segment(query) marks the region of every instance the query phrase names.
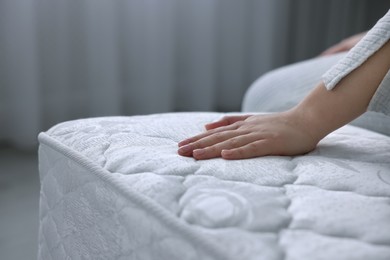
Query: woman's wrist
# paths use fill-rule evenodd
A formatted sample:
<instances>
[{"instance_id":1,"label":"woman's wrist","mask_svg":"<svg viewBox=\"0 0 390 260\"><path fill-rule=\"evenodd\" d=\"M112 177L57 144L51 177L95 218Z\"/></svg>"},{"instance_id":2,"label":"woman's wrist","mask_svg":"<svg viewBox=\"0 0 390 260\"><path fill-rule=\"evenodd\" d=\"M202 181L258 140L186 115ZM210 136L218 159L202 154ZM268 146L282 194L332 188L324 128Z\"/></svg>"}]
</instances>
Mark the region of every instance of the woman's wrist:
<instances>
[{"instance_id":1,"label":"woman's wrist","mask_svg":"<svg viewBox=\"0 0 390 260\"><path fill-rule=\"evenodd\" d=\"M305 130L316 140L320 140L333 131L348 123L362 114L367 110L368 105L380 83L390 68L390 61L388 58L390 55L390 44L388 41L382 48L357 68L340 81L334 90L327 90L323 82L322 82L299 104L292 110L302 123L306 126Z\"/></svg>"},{"instance_id":2,"label":"woman's wrist","mask_svg":"<svg viewBox=\"0 0 390 260\"><path fill-rule=\"evenodd\" d=\"M306 98L295 107L291 111L296 121L302 125L302 131L306 132L314 141L318 143L322 139L330 133L354 119L359 113L350 110L342 95L333 91L328 91L322 82L306 97Z\"/></svg>"},{"instance_id":3,"label":"woman's wrist","mask_svg":"<svg viewBox=\"0 0 390 260\"><path fill-rule=\"evenodd\" d=\"M301 130L304 133L308 136L313 143L318 144L319 141L326 136L329 132L324 129L323 124L318 118L319 118L313 110L305 105L300 104L286 112L287 116L291 118L291 121L295 123Z\"/></svg>"}]
</instances>

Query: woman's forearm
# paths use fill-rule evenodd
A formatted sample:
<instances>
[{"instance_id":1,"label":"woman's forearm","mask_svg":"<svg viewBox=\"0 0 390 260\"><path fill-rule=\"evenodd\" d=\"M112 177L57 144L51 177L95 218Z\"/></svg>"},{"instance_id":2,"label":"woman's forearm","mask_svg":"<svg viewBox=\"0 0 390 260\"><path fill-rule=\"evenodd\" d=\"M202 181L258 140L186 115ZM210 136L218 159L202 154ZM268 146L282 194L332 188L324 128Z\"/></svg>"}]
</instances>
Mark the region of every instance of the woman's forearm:
<instances>
[{"instance_id":1,"label":"woman's forearm","mask_svg":"<svg viewBox=\"0 0 390 260\"><path fill-rule=\"evenodd\" d=\"M390 68L390 42L387 42L384 46L373 55L365 62L339 82L335 89L328 91L322 82L293 110L303 117L310 131L315 138L319 140L331 132L351 121L365 112L376 90Z\"/></svg>"}]
</instances>

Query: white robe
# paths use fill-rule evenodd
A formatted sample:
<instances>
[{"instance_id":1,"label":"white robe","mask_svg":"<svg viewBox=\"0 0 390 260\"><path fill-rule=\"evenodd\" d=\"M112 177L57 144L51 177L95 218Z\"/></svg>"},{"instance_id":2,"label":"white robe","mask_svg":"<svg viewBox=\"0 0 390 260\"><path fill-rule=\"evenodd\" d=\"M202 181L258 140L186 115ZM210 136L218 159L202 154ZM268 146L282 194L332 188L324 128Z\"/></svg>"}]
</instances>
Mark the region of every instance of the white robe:
<instances>
[{"instance_id":1,"label":"white robe","mask_svg":"<svg viewBox=\"0 0 390 260\"><path fill-rule=\"evenodd\" d=\"M322 76L325 85L328 90L332 90L340 80L362 64L385 44L390 38L390 9L376 24L357 45L348 52L348 54ZM369 105L368 110L383 113L390 116L390 70L389 70L380 84Z\"/></svg>"}]
</instances>

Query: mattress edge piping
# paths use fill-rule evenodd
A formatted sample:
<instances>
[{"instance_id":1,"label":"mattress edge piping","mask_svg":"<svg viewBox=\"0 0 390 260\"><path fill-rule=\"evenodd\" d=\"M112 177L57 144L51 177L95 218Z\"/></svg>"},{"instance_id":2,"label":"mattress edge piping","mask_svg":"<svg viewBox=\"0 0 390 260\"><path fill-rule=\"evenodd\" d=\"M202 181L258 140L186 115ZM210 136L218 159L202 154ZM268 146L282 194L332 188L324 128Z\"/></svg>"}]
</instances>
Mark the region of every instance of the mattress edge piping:
<instances>
[{"instance_id":1,"label":"mattress edge piping","mask_svg":"<svg viewBox=\"0 0 390 260\"><path fill-rule=\"evenodd\" d=\"M131 200L131 201L155 216L160 221L177 231L183 232L187 238L191 239L195 243L206 249L212 258L228 260L230 257L226 255L221 247L211 240L201 236L199 233L195 232L185 225L183 222L179 221L171 215L161 206L144 195L131 191L128 187L118 181L110 175L111 173L105 169L97 165L87 157L70 149L70 148L44 132L41 132L38 136L39 145L45 145L52 149L53 149L76 162L81 166L89 170L102 180L106 182L117 190L122 193L122 195Z\"/></svg>"}]
</instances>

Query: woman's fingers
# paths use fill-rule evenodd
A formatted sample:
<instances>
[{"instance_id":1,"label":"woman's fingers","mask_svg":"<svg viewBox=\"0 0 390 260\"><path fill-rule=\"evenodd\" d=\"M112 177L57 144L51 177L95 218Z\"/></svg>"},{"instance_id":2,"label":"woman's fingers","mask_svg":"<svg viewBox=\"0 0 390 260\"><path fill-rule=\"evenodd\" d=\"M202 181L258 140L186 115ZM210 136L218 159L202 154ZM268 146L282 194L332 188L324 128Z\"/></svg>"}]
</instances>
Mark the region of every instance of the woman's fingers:
<instances>
[{"instance_id":1,"label":"woman's fingers","mask_svg":"<svg viewBox=\"0 0 390 260\"><path fill-rule=\"evenodd\" d=\"M322 56L331 55L337 53L345 51L349 51L352 48L363 38L366 33L367 32L363 32L349 37L334 45L326 50L322 53L319 55Z\"/></svg>"},{"instance_id":2,"label":"woman's fingers","mask_svg":"<svg viewBox=\"0 0 390 260\"><path fill-rule=\"evenodd\" d=\"M222 126L215 129L212 129L195 136L184 140L178 143L178 147L182 147L195 142L201 139L216 133L233 130L237 129L240 125L234 123L226 126Z\"/></svg>"},{"instance_id":3,"label":"woman's fingers","mask_svg":"<svg viewBox=\"0 0 390 260\"><path fill-rule=\"evenodd\" d=\"M230 125L236 122L245 120L246 119L251 115L241 115L239 116L226 116L219 120L215 122L210 123L205 125L206 130L209 130L217 128L224 126Z\"/></svg>"},{"instance_id":4,"label":"woman's fingers","mask_svg":"<svg viewBox=\"0 0 390 260\"><path fill-rule=\"evenodd\" d=\"M229 139L231 139L239 135L245 134L244 133L244 132L237 130L225 130L227 131L216 132L195 140L195 137L191 143L181 146L178 151L180 155L188 156L192 156L194 150L201 149L208 147L210 147L216 144L221 143Z\"/></svg>"},{"instance_id":5,"label":"woman's fingers","mask_svg":"<svg viewBox=\"0 0 390 260\"><path fill-rule=\"evenodd\" d=\"M349 47L344 44L338 44L336 45L331 47L327 49L319 55L321 56L325 56L335 54L341 52L350 50L349 49Z\"/></svg>"},{"instance_id":6,"label":"woman's fingers","mask_svg":"<svg viewBox=\"0 0 390 260\"><path fill-rule=\"evenodd\" d=\"M260 140L249 143L243 146L232 149L225 149L221 151L221 156L222 158L230 160L245 159L256 157L271 155L273 154L273 147L270 141L265 139L261 140Z\"/></svg>"},{"instance_id":7,"label":"woman's fingers","mask_svg":"<svg viewBox=\"0 0 390 260\"><path fill-rule=\"evenodd\" d=\"M192 155L195 159L200 160L221 157L221 152L224 150L228 149L232 149L244 146L258 139L258 136L257 136L253 134L240 134L240 135L226 139L225 141L215 143L214 145L206 146L193 150L193 154Z\"/></svg>"},{"instance_id":8,"label":"woman's fingers","mask_svg":"<svg viewBox=\"0 0 390 260\"><path fill-rule=\"evenodd\" d=\"M193 137L184 140L178 143L178 146L181 147L187 145L205 137L213 134L217 132L227 131L230 130L236 129L240 126L238 124L234 124L240 121L243 121L249 117L251 116L249 115L244 115L242 116L227 116L222 118L221 120L208 124L205 125L207 131L203 133Z\"/></svg>"}]
</instances>

